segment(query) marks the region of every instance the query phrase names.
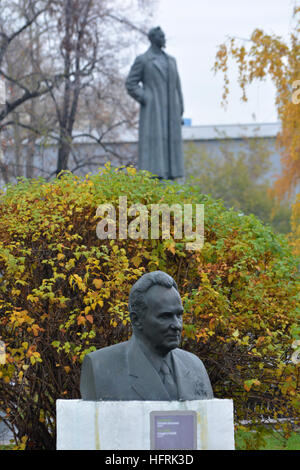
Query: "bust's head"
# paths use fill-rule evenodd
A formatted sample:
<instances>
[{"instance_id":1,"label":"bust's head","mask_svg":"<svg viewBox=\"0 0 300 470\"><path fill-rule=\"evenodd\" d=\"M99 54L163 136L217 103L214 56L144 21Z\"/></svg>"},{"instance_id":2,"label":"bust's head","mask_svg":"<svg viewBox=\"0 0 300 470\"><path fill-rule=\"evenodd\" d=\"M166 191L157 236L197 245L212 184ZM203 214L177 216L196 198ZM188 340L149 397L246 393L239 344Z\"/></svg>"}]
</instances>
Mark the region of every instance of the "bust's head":
<instances>
[{"instance_id":1,"label":"bust's head","mask_svg":"<svg viewBox=\"0 0 300 470\"><path fill-rule=\"evenodd\" d=\"M129 310L134 334L142 341L160 355L163 356L173 349L179 346L181 337L183 308L177 285L173 278L167 274L161 271L154 272L145 274L135 283L130 292L129 299Z\"/></svg>"},{"instance_id":2,"label":"bust's head","mask_svg":"<svg viewBox=\"0 0 300 470\"><path fill-rule=\"evenodd\" d=\"M165 35L162 29L158 26L151 29L150 30L148 34L148 38L152 45L154 44L155 45L160 48L162 48L166 46L166 40Z\"/></svg>"}]
</instances>

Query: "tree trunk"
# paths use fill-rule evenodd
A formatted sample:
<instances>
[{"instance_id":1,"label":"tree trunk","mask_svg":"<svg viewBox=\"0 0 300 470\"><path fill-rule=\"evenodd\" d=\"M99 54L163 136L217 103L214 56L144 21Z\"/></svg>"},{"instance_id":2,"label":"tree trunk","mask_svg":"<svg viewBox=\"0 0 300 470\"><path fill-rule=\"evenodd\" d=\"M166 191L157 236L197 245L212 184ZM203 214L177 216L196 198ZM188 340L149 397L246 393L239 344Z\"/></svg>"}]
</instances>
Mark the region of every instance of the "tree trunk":
<instances>
[{"instance_id":1,"label":"tree trunk","mask_svg":"<svg viewBox=\"0 0 300 470\"><path fill-rule=\"evenodd\" d=\"M15 173L14 171L16 179L17 178L23 176L24 176L23 167L22 149L21 144L21 138L20 129L18 125L19 124L14 124L13 128L14 142L14 147ZM16 123L18 122L18 113L13 112L13 118Z\"/></svg>"},{"instance_id":2,"label":"tree trunk","mask_svg":"<svg viewBox=\"0 0 300 470\"><path fill-rule=\"evenodd\" d=\"M26 173L25 177L30 179L34 177L34 164L35 144L35 136L31 133L28 140L26 156Z\"/></svg>"},{"instance_id":3,"label":"tree trunk","mask_svg":"<svg viewBox=\"0 0 300 470\"><path fill-rule=\"evenodd\" d=\"M61 128L60 132L60 136L58 148L58 155L57 164L56 175L59 175L60 172L68 169L68 160L70 152L70 146L71 138L68 134L66 129L65 128Z\"/></svg>"},{"instance_id":4,"label":"tree trunk","mask_svg":"<svg viewBox=\"0 0 300 470\"><path fill-rule=\"evenodd\" d=\"M1 144L1 140L0 143L0 169L3 180L5 184L8 184L10 179L9 174L8 166L4 161L4 157L2 148Z\"/></svg>"}]
</instances>

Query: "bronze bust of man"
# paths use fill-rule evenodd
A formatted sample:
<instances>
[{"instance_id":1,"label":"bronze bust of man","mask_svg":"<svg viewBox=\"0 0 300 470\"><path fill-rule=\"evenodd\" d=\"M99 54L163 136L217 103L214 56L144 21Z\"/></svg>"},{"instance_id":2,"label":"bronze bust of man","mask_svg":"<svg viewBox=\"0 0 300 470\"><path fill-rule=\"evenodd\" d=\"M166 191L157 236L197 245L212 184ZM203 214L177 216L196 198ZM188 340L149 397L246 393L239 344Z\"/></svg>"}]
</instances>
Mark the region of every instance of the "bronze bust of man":
<instances>
[{"instance_id":1,"label":"bronze bust of man","mask_svg":"<svg viewBox=\"0 0 300 470\"><path fill-rule=\"evenodd\" d=\"M161 401L170 400L190 400L209 399L213 398L213 392L207 372L201 360L193 354L178 348L181 336L183 308L176 282L167 274L160 271L145 274L135 283L130 292L129 299L129 309L133 332L131 340L100 349L85 356L82 366L80 388L83 400L157 400Z\"/></svg>"}]
</instances>

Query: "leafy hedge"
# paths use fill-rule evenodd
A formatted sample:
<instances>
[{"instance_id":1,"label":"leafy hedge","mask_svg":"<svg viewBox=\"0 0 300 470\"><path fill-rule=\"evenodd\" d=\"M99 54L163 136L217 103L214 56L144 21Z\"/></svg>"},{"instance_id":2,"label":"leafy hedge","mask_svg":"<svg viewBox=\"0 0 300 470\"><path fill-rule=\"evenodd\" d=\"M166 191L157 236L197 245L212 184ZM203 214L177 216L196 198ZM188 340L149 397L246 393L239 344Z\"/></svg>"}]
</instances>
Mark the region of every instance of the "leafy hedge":
<instances>
[{"instance_id":1,"label":"leafy hedge","mask_svg":"<svg viewBox=\"0 0 300 470\"><path fill-rule=\"evenodd\" d=\"M55 449L55 400L79 398L80 367L85 353L127 339L131 333L127 305L129 291L136 279L146 271L161 269L173 276L178 283L185 308L182 347L195 353L203 360L208 370L216 397L234 399L236 424L245 419L258 424L262 415L297 417L299 413L297 390L299 383L299 368L291 360L292 344L297 334L297 316L299 312L299 280L297 276L297 260L292 255L284 237L276 235L253 216L242 216L223 207L221 202L199 193L196 188L162 183L143 172L136 173L134 169L119 172L107 166L97 174L81 179L67 172L48 184L44 180L20 181L17 185L7 187L0 200L0 338L6 345L6 363L0 366L0 411L5 413L5 421L12 429L20 448ZM173 240L98 240L95 228L99 220L95 213L98 205L106 202L118 204L119 195L127 195L129 206L134 203L150 204L157 203L203 203L205 207L205 243L202 251L186 251L184 243ZM288 433L290 421L276 425Z\"/></svg>"}]
</instances>

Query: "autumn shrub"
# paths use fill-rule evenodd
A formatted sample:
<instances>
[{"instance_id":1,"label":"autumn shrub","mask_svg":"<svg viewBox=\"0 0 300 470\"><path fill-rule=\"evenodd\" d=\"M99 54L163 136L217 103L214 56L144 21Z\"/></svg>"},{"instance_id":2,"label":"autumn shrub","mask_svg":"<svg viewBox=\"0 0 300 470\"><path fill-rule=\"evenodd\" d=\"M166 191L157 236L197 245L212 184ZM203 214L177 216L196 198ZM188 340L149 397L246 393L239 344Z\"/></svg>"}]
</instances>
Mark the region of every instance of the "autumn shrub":
<instances>
[{"instance_id":1,"label":"autumn shrub","mask_svg":"<svg viewBox=\"0 0 300 470\"><path fill-rule=\"evenodd\" d=\"M258 426L262 416L270 416L286 435L299 413L298 390L300 368L291 360L293 342L297 336L297 316L299 312L299 280L297 276L297 262L283 236L276 235L253 216L242 216L223 207L222 203L200 193L194 187L160 182L144 172L137 172L133 169L115 171L108 166L97 174L80 178L66 172L50 183L40 180L22 181L5 189L0 198L0 339L6 345L6 362L0 366L0 411L4 413L4 420L12 430L19 447L29 449L55 449L55 403L57 399L79 399L80 367L85 354L93 350L128 339L131 333L127 304L129 291L136 279L146 271L161 269L173 276L178 283L185 309L182 347L197 354L207 366L216 398L234 398L236 426L242 426L245 419L252 426ZM184 240L168 239L99 239L96 234L98 219L96 208L107 201L117 207L121 195L127 196L128 206L140 202L149 208L154 203L205 204L205 242L201 251L187 251ZM289 421L276 420L287 416Z\"/></svg>"},{"instance_id":2,"label":"autumn shrub","mask_svg":"<svg viewBox=\"0 0 300 470\"><path fill-rule=\"evenodd\" d=\"M295 255L299 256L300 254L300 192L296 197L296 199L292 207L292 215L291 219L292 231L290 235L290 242L293 248Z\"/></svg>"}]
</instances>

